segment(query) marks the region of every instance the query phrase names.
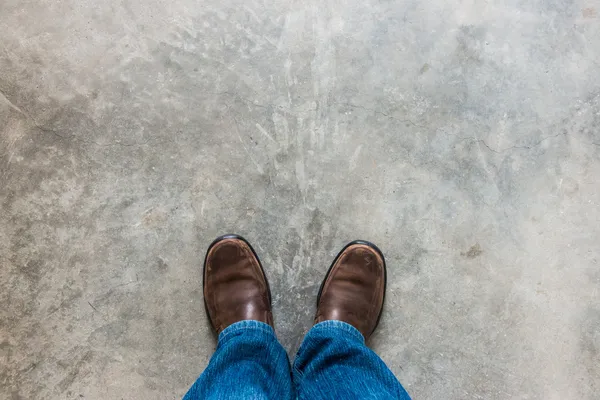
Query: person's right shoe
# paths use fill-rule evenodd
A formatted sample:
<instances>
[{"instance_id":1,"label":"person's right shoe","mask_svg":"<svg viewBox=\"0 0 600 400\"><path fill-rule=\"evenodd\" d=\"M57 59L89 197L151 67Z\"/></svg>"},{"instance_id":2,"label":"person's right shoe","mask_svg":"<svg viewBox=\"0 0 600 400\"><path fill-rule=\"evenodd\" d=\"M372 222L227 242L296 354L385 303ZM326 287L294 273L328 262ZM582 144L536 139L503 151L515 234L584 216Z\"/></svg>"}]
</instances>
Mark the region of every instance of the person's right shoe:
<instances>
[{"instance_id":1,"label":"person's right shoe","mask_svg":"<svg viewBox=\"0 0 600 400\"><path fill-rule=\"evenodd\" d=\"M230 234L218 238L210 245L205 258L203 288L205 305L210 322L217 333L221 332L229 325L244 320L255 320L273 326L273 319L271 307L271 295L268 283L260 261L249 243L241 236Z\"/></svg>"},{"instance_id":2,"label":"person's right shoe","mask_svg":"<svg viewBox=\"0 0 600 400\"><path fill-rule=\"evenodd\" d=\"M374 244L364 241L357 240L350 243L343 248L333 262L321 286L317 300L317 310L314 324L328 320L337 320L345 322L357 328L367 341L375 329L382 313L386 284L386 267L383 254Z\"/></svg>"}]
</instances>

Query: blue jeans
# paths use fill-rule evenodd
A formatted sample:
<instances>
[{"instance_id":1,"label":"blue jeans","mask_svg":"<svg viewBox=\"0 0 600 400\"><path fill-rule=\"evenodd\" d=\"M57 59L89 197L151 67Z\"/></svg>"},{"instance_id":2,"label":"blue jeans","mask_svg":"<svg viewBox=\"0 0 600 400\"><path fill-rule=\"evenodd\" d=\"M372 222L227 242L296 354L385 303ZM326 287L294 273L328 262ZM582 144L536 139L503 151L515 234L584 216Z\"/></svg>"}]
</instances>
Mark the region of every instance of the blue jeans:
<instances>
[{"instance_id":1,"label":"blue jeans","mask_svg":"<svg viewBox=\"0 0 600 400\"><path fill-rule=\"evenodd\" d=\"M292 370L285 350L277 340L273 328L261 322L248 320L232 324L220 333L217 348L207 367L185 396L183 400L275 399L279 400L308 399L391 399L411 400L406 391L380 358L366 346L362 334L354 327L344 322L329 320L315 325L308 333L298 351Z\"/></svg>"}]
</instances>

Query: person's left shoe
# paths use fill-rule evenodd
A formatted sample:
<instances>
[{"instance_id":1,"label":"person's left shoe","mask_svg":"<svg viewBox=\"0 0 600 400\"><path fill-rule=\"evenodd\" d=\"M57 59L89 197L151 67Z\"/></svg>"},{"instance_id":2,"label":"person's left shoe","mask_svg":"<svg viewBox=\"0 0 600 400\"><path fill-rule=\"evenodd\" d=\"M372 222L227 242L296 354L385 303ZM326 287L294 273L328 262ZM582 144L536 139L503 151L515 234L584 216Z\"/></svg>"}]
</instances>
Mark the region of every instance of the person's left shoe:
<instances>
[{"instance_id":1,"label":"person's left shoe","mask_svg":"<svg viewBox=\"0 0 600 400\"><path fill-rule=\"evenodd\" d=\"M256 320L273 326L273 319L271 307L271 294L267 280L260 262L250 244L242 237L235 235L225 235L216 239L208 248L204 264L204 274L203 285L205 306L212 325L218 334L229 325L244 320Z\"/></svg>"}]
</instances>

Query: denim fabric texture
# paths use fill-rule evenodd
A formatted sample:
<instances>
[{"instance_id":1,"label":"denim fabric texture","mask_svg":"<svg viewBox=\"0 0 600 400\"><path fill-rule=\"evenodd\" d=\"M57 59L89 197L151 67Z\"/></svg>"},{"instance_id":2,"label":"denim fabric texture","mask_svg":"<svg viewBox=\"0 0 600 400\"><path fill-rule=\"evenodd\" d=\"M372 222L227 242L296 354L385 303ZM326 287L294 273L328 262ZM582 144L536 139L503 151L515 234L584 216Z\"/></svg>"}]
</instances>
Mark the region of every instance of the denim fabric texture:
<instances>
[{"instance_id":1,"label":"denim fabric texture","mask_svg":"<svg viewBox=\"0 0 600 400\"><path fill-rule=\"evenodd\" d=\"M344 322L331 320L316 324L307 334L297 353L292 370L286 352L277 340L273 328L261 322L248 320L235 323L223 330L219 336L217 348L207 367L182 400L275 399L279 400L308 399L390 399L411 400L406 391L381 359L367 346L361 333L354 327Z\"/></svg>"},{"instance_id":2,"label":"denim fabric texture","mask_svg":"<svg viewBox=\"0 0 600 400\"><path fill-rule=\"evenodd\" d=\"M274 399L286 400L295 398L292 383L289 360L286 352L276 338L273 328L267 324L258 321L246 320L231 324L219 334L217 347L207 367L185 396L183 400L214 400L247 399L251 400Z\"/></svg>"}]
</instances>

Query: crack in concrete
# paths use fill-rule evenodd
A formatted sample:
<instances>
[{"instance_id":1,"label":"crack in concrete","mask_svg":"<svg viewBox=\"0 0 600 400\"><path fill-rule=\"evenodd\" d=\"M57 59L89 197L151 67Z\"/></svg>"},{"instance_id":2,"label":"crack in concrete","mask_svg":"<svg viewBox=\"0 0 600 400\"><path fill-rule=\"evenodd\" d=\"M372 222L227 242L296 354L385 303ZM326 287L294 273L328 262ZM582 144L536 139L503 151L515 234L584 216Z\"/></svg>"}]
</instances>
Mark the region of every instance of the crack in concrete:
<instances>
[{"instance_id":1,"label":"crack in concrete","mask_svg":"<svg viewBox=\"0 0 600 400\"><path fill-rule=\"evenodd\" d=\"M388 113L375 109L370 108L355 104L346 102L332 102L334 104L360 109L384 116L393 120L404 123L408 123L416 127L426 129L426 126L420 125L409 119L402 119Z\"/></svg>"},{"instance_id":2,"label":"crack in concrete","mask_svg":"<svg viewBox=\"0 0 600 400\"><path fill-rule=\"evenodd\" d=\"M30 121L34 127L46 133L50 133L62 139L66 138L65 136L61 135L56 131L42 126L32 117L27 113L20 108L10 100L4 92L0 88L0 95L7 105L14 110L23 116L25 119Z\"/></svg>"},{"instance_id":3,"label":"crack in concrete","mask_svg":"<svg viewBox=\"0 0 600 400\"><path fill-rule=\"evenodd\" d=\"M521 149L530 150L538 146L545 141L562 135L567 135L567 133L559 133L559 134L548 136L541 139L533 144L528 146L526 145L515 145L502 149L495 149L488 145L483 139L479 139L475 137L458 137L463 141L469 141L473 143L480 143L489 150L494 153L499 154L512 150L517 149Z\"/></svg>"},{"instance_id":4,"label":"crack in concrete","mask_svg":"<svg viewBox=\"0 0 600 400\"><path fill-rule=\"evenodd\" d=\"M56 130L45 127L37 122L34 118L11 101L4 92L0 89L0 99L3 99L6 104L12 109L24 117L28 121L30 122L33 127L45 133L49 133L61 139L71 139L86 144L92 144L101 147L111 147L115 146L124 147L131 147L148 145L152 139L148 138L146 141L139 143L120 143L118 140L112 143L106 144L101 144L92 140L87 140L79 138L74 135L62 135ZM160 145L166 143L172 143L172 140L164 140L152 145Z\"/></svg>"}]
</instances>

